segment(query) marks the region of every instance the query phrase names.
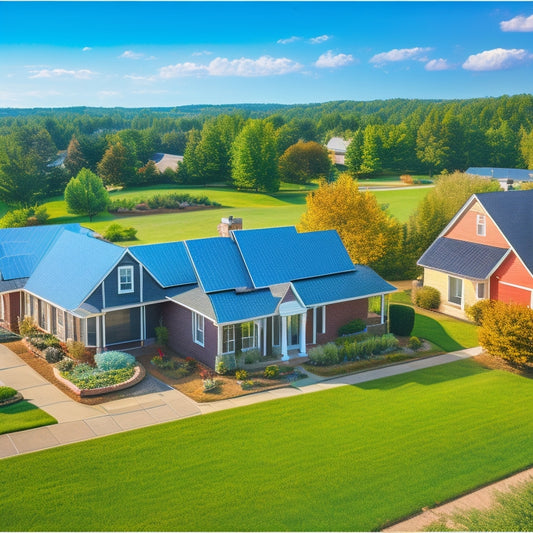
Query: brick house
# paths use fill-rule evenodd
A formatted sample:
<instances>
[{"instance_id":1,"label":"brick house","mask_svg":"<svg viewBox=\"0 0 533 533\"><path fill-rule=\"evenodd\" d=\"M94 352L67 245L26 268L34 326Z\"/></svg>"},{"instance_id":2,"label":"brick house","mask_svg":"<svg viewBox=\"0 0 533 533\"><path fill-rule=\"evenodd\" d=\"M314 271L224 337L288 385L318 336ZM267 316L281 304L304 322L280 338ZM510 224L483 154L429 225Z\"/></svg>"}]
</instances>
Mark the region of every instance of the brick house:
<instances>
[{"instance_id":1,"label":"brick house","mask_svg":"<svg viewBox=\"0 0 533 533\"><path fill-rule=\"evenodd\" d=\"M464 319L464 309L479 300L486 298L506 302L513 302L529 306L533 305L533 190L473 194L418 261L418 265L424 267L424 285L433 286L441 292L441 311Z\"/></svg>"},{"instance_id":2,"label":"brick house","mask_svg":"<svg viewBox=\"0 0 533 533\"><path fill-rule=\"evenodd\" d=\"M15 331L18 316L32 316L41 329L52 333L62 340L71 339L78 340L98 351L109 348L140 345L154 340L156 327L161 323L168 327L171 348L186 356L192 356L213 368L217 355L256 349L263 355L278 355L282 359L288 359L290 353L306 354L308 346L327 342L336 338L339 327L356 318L368 319L368 297L381 297L380 325L385 323L384 295L396 290L369 268L352 263L337 233L333 231L297 233L294 227L239 231L238 219L222 222L224 237L135 246L124 248L95 238L90 231L77 225L49 226L0 230L0 297L2 301L0 324Z\"/></svg>"}]
</instances>

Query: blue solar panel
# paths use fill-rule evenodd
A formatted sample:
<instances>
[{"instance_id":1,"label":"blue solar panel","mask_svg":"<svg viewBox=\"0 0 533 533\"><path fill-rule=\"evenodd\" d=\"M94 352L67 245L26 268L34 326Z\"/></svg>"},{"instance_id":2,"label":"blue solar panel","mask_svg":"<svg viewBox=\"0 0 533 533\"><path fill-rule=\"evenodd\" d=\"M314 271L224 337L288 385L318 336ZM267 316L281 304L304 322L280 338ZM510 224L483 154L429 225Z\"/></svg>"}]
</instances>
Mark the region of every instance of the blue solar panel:
<instances>
[{"instance_id":1,"label":"blue solar panel","mask_svg":"<svg viewBox=\"0 0 533 533\"><path fill-rule=\"evenodd\" d=\"M333 230L304 233L297 233L294 227L283 227L257 230L242 230L234 232L234 236L254 285L258 288L297 280L349 271L355 268L337 232Z\"/></svg>"},{"instance_id":2,"label":"blue solar panel","mask_svg":"<svg viewBox=\"0 0 533 533\"><path fill-rule=\"evenodd\" d=\"M172 242L168 243L134 246L129 248L130 252L144 265L161 286L166 287L178 286L198 282L183 242Z\"/></svg>"},{"instance_id":3,"label":"blue solar panel","mask_svg":"<svg viewBox=\"0 0 533 533\"><path fill-rule=\"evenodd\" d=\"M40 297L68 310L76 309L89 295L103 278L112 268L123 254L125 249L98 239L65 231L59 237L48 253L43 258L26 284L26 289Z\"/></svg>"},{"instance_id":4,"label":"blue solar panel","mask_svg":"<svg viewBox=\"0 0 533 533\"><path fill-rule=\"evenodd\" d=\"M298 281L293 283L295 289L305 305L310 306L319 305L337 301L347 300L359 298L371 295L381 294L395 291L396 288L384 280L369 267L361 265L356 265L355 270L351 272Z\"/></svg>"},{"instance_id":5,"label":"blue solar panel","mask_svg":"<svg viewBox=\"0 0 533 533\"><path fill-rule=\"evenodd\" d=\"M186 245L203 289L207 293L245 287L251 288L252 284L235 242L231 238L217 237L211 238L186 241Z\"/></svg>"}]
</instances>

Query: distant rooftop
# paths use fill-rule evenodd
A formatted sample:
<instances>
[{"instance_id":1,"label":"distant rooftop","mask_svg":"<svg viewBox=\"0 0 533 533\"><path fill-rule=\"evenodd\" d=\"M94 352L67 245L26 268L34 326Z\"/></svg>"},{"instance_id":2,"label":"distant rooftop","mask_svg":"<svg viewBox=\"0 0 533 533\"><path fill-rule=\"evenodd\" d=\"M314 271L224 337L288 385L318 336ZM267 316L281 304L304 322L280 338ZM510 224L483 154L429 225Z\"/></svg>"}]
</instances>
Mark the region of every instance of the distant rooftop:
<instances>
[{"instance_id":1,"label":"distant rooftop","mask_svg":"<svg viewBox=\"0 0 533 533\"><path fill-rule=\"evenodd\" d=\"M156 166L160 172L164 172L168 168L176 172L179 162L183 162L183 156L179 155L168 154L162 153L154 153L151 159L156 165Z\"/></svg>"},{"instance_id":2,"label":"distant rooftop","mask_svg":"<svg viewBox=\"0 0 533 533\"><path fill-rule=\"evenodd\" d=\"M471 167L466 170L467 174L475 175L485 177L492 178L500 180L505 179L511 179L515 181L533 181L533 170L523 169L502 168L490 167Z\"/></svg>"}]
</instances>

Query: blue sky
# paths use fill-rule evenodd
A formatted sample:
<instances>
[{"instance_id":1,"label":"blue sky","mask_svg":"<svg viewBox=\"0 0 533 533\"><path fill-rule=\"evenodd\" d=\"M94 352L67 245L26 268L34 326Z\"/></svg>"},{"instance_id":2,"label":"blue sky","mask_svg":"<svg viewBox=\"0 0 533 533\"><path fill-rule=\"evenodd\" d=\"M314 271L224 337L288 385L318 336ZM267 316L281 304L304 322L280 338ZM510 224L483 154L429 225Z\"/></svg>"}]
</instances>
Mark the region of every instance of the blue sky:
<instances>
[{"instance_id":1,"label":"blue sky","mask_svg":"<svg viewBox=\"0 0 533 533\"><path fill-rule=\"evenodd\" d=\"M196 104L266 103L309 103L343 99L360 100L399 98L453 99L533 92L533 2L100 2L0 2L0 107L30 107L101 106L148 107Z\"/></svg>"}]
</instances>

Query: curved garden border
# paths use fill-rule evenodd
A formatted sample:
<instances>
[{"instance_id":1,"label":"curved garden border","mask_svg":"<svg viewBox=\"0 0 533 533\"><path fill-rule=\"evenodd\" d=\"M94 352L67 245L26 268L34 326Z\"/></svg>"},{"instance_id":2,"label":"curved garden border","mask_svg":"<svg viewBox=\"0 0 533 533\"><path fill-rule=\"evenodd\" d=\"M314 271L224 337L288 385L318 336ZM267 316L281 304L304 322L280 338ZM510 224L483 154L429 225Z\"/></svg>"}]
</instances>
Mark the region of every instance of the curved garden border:
<instances>
[{"instance_id":1,"label":"curved garden border","mask_svg":"<svg viewBox=\"0 0 533 533\"><path fill-rule=\"evenodd\" d=\"M128 388L137 384L146 376L146 370L139 362L135 368L135 373L129 380L115 385L92 389L80 389L70 381L62 377L57 369L53 368L54 375L56 379L72 390L75 394L81 397L95 396L117 391Z\"/></svg>"},{"instance_id":2,"label":"curved garden border","mask_svg":"<svg viewBox=\"0 0 533 533\"><path fill-rule=\"evenodd\" d=\"M24 399L23 395L19 392L17 392L14 396L3 401L0 401L0 407L6 406L15 403Z\"/></svg>"}]
</instances>

